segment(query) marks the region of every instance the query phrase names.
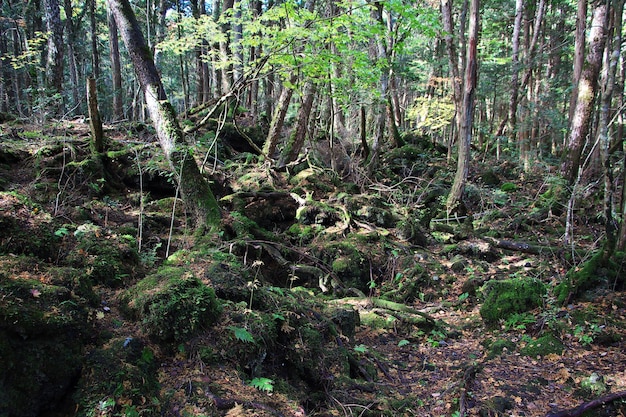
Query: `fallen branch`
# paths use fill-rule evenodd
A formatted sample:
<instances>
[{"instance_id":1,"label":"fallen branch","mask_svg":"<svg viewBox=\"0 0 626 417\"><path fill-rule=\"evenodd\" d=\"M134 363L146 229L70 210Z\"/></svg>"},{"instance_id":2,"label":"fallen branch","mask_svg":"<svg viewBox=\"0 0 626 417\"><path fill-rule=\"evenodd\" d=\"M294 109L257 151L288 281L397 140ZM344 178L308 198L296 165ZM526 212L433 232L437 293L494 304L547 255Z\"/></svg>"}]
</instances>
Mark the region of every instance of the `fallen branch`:
<instances>
[{"instance_id":1,"label":"fallen branch","mask_svg":"<svg viewBox=\"0 0 626 417\"><path fill-rule=\"evenodd\" d=\"M459 413L460 417L464 417L467 415L468 405L468 391L471 391L471 386L473 385L476 374L479 370L474 366L469 366L465 371L463 376L463 380L460 388L459 409Z\"/></svg>"},{"instance_id":2,"label":"fallen branch","mask_svg":"<svg viewBox=\"0 0 626 417\"><path fill-rule=\"evenodd\" d=\"M561 411L552 411L547 414L546 417L578 417L587 411L601 406L614 401L622 399L626 399L626 391L622 391L610 394L604 396L584 403L573 409Z\"/></svg>"},{"instance_id":3,"label":"fallen branch","mask_svg":"<svg viewBox=\"0 0 626 417\"><path fill-rule=\"evenodd\" d=\"M247 401L235 399L227 399L219 397L207 389L205 394L213 403L215 407L219 410L227 410L231 409L239 404L240 405L246 408L250 408L263 410L277 417L283 417L282 413L267 405L260 403L251 401Z\"/></svg>"}]
</instances>

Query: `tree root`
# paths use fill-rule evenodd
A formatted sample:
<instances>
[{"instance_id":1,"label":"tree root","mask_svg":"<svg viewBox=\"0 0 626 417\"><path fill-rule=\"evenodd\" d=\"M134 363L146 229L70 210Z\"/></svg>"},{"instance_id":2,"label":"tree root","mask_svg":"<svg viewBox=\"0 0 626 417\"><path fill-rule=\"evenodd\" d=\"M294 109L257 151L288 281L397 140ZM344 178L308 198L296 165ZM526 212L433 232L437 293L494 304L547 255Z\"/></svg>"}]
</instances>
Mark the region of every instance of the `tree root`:
<instances>
[{"instance_id":1,"label":"tree root","mask_svg":"<svg viewBox=\"0 0 626 417\"><path fill-rule=\"evenodd\" d=\"M626 391L619 391L621 392L612 393L590 401L584 403L575 408L569 410L559 411L552 411L547 414L546 417L578 417L587 411L601 406L608 403L618 400L622 399L626 399Z\"/></svg>"},{"instance_id":2,"label":"tree root","mask_svg":"<svg viewBox=\"0 0 626 417\"><path fill-rule=\"evenodd\" d=\"M266 411L277 417L283 417L284 415L280 412L269 406L265 404L260 403L251 401L246 401L235 399L227 399L219 397L207 389L205 394L213 403L215 407L219 410L227 410L231 409L239 404L240 405L246 408L250 408L262 410Z\"/></svg>"}]
</instances>

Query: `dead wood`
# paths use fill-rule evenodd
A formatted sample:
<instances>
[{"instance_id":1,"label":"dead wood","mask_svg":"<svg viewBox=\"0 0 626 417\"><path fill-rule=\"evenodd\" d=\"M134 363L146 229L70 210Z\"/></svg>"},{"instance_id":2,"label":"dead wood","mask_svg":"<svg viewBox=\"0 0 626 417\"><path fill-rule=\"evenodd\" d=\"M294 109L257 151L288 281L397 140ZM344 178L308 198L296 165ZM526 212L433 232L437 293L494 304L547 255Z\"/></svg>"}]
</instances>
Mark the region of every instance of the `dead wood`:
<instances>
[{"instance_id":1,"label":"dead wood","mask_svg":"<svg viewBox=\"0 0 626 417\"><path fill-rule=\"evenodd\" d=\"M614 401L622 399L626 399L626 391L621 391L615 393L609 394L604 396L584 403L575 408L569 410L559 411L552 411L547 414L546 417L578 417L587 411L601 406Z\"/></svg>"},{"instance_id":2,"label":"dead wood","mask_svg":"<svg viewBox=\"0 0 626 417\"><path fill-rule=\"evenodd\" d=\"M519 242L507 240L495 239L496 238L483 237L481 238L487 241L495 247L502 249L537 255L545 254L548 253L552 254L557 253L561 253L563 250L563 248L558 246L547 246L535 245L524 242Z\"/></svg>"},{"instance_id":3,"label":"dead wood","mask_svg":"<svg viewBox=\"0 0 626 417\"><path fill-rule=\"evenodd\" d=\"M459 409L459 413L460 417L464 417L467 415L468 405L468 391L470 391L474 381L476 375L478 371L477 367L472 365L468 367L465 371L463 376L463 380L460 388Z\"/></svg>"},{"instance_id":4,"label":"dead wood","mask_svg":"<svg viewBox=\"0 0 626 417\"><path fill-rule=\"evenodd\" d=\"M213 403L218 410L227 410L232 408L239 404L244 407L249 408L258 409L266 411L275 416L280 417L285 416L280 412L265 404L260 403L251 401L247 401L236 399L228 399L219 397L207 389L205 394Z\"/></svg>"}]
</instances>

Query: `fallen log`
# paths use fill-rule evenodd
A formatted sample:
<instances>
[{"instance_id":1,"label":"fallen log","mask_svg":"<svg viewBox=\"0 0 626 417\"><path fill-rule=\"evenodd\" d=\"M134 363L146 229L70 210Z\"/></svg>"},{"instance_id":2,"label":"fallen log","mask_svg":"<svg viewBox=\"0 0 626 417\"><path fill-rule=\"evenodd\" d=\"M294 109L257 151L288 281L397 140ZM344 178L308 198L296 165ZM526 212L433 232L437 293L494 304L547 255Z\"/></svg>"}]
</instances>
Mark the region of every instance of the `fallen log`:
<instances>
[{"instance_id":1,"label":"fallen log","mask_svg":"<svg viewBox=\"0 0 626 417\"><path fill-rule=\"evenodd\" d=\"M626 391L619 391L621 392L612 393L604 396L584 403L575 408L569 410L559 411L552 411L547 414L546 417L578 417L583 415L587 411L601 406L614 401L622 399L626 399Z\"/></svg>"}]
</instances>

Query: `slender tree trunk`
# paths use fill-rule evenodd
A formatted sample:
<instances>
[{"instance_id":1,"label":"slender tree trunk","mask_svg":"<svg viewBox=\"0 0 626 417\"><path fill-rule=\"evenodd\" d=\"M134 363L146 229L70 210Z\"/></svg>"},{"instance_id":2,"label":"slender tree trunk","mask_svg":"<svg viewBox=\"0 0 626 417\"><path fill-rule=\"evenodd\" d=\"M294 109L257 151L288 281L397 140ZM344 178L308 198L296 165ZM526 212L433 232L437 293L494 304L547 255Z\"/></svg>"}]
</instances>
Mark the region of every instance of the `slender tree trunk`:
<instances>
[{"instance_id":1,"label":"slender tree trunk","mask_svg":"<svg viewBox=\"0 0 626 417\"><path fill-rule=\"evenodd\" d=\"M222 30L225 35L225 39L219 43L220 59L222 89L222 94L227 93L232 88L234 80L232 57L231 38L232 40L231 28L231 24L227 22L222 24ZM222 9L221 14L225 15L234 7L234 0L222 0Z\"/></svg>"},{"instance_id":2,"label":"slender tree trunk","mask_svg":"<svg viewBox=\"0 0 626 417\"><path fill-rule=\"evenodd\" d=\"M316 92L316 88L315 84L308 81L304 88L303 95L303 100L297 114L296 124L292 133L281 155L281 160L280 165L285 165L296 160L303 147L305 140L311 112Z\"/></svg>"},{"instance_id":3,"label":"slender tree trunk","mask_svg":"<svg viewBox=\"0 0 626 417\"><path fill-rule=\"evenodd\" d=\"M582 74L584 61L585 61L585 39L587 12L587 4L588 0L577 0L577 15L575 35L575 41L573 67L572 80L572 92L570 98L569 113L570 127L571 129L571 124L574 119L574 114L578 97L579 81Z\"/></svg>"},{"instance_id":4,"label":"slender tree trunk","mask_svg":"<svg viewBox=\"0 0 626 417\"><path fill-rule=\"evenodd\" d=\"M460 109L462 101L462 81L460 77L458 62L458 56L456 48L456 44L454 38L454 25L452 15L452 0L441 0L441 8L443 28L445 33L444 40L446 47L449 66L450 78L455 106L457 113Z\"/></svg>"},{"instance_id":5,"label":"slender tree trunk","mask_svg":"<svg viewBox=\"0 0 626 417\"><path fill-rule=\"evenodd\" d=\"M524 9L524 0L516 0L516 7L515 20L512 38L512 56L511 65L512 69L511 84L511 94L508 115L510 129L509 136L512 141L516 140L517 109L518 105L519 85L519 50L520 34Z\"/></svg>"},{"instance_id":6,"label":"slender tree trunk","mask_svg":"<svg viewBox=\"0 0 626 417\"><path fill-rule=\"evenodd\" d=\"M263 153L271 159L275 154L277 145L280 139L280 135L284 126L284 122L293 93L293 89L291 85L296 82L297 78L295 74L292 74L289 82L289 86L284 86L274 111L266 140L263 149Z\"/></svg>"},{"instance_id":7,"label":"slender tree trunk","mask_svg":"<svg viewBox=\"0 0 626 417\"><path fill-rule=\"evenodd\" d=\"M72 95L73 107L75 107L80 103L78 79L78 72L74 46L76 43L76 36L74 24L72 19L73 11L71 0L64 0L64 9L66 17L67 42L68 50L67 54L70 73L70 78L72 89Z\"/></svg>"},{"instance_id":8,"label":"slender tree trunk","mask_svg":"<svg viewBox=\"0 0 626 417\"><path fill-rule=\"evenodd\" d=\"M124 116L123 106L121 65L119 47L118 32L116 23L109 9L107 12L107 19L109 31L109 42L110 52L113 102L113 120L122 120Z\"/></svg>"},{"instance_id":9,"label":"slender tree trunk","mask_svg":"<svg viewBox=\"0 0 626 417\"><path fill-rule=\"evenodd\" d=\"M58 0L45 0L44 8L45 14L46 29L49 33L47 45L46 70L46 87L56 93L62 93L63 89L63 64L64 60L63 39L63 27L60 16L60 10ZM53 109L53 113L57 113L62 110L62 106Z\"/></svg>"},{"instance_id":10,"label":"slender tree trunk","mask_svg":"<svg viewBox=\"0 0 626 417\"><path fill-rule=\"evenodd\" d=\"M616 228L613 216L615 189L613 179L613 170L610 151L611 145L609 120L611 116L611 108L618 64L620 60L621 46L622 17L624 9L624 0L614 0L611 16L613 36L608 40L604 58L601 82L602 87L601 104L598 125L598 136L604 168L604 216L606 224L607 244L605 248L605 257L607 261L622 238L621 232L619 238L616 234Z\"/></svg>"},{"instance_id":11,"label":"slender tree trunk","mask_svg":"<svg viewBox=\"0 0 626 417\"><path fill-rule=\"evenodd\" d=\"M152 119L160 144L169 163L176 176L182 197L192 218L194 225L200 227L218 225L221 215L218 204L206 181L202 176L195 160L185 143L182 130L178 123L174 109L168 101L150 50L140 29L134 13L128 0L107 0L107 4L115 18L119 31L126 46L140 83L149 114Z\"/></svg>"},{"instance_id":12,"label":"slender tree trunk","mask_svg":"<svg viewBox=\"0 0 626 417\"><path fill-rule=\"evenodd\" d=\"M161 52L158 47L158 43L165 39L166 23L166 16L168 8L168 2L165 0L159 0L158 13L158 20L156 26L156 36L154 48L154 58L155 64L159 69L161 65ZM179 9L178 11L180 14L180 3L176 2Z\"/></svg>"},{"instance_id":13,"label":"slender tree trunk","mask_svg":"<svg viewBox=\"0 0 626 417\"><path fill-rule=\"evenodd\" d=\"M589 51L585 61L585 65L578 84L578 96L576 102L576 108L570 123L571 127L566 152L561 169L562 174L571 185L575 182L580 168L580 163L583 146L589 132L590 123L592 118L594 101L598 87L598 78L602 60L606 37L607 3L602 0L596 3L593 13L593 17L590 32L590 37Z\"/></svg>"},{"instance_id":14,"label":"slender tree trunk","mask_svg":"<svg viewBox=\"0 0 626 417\"><path fill-rule=\"evenodd\" d=\"M457 169L452 187L446 202L446 206L448 215L454 212L459 212L463 210L462 203L469 170L470 154L470 148L472 135L476 82L477 84L477 46L479 31L479 0L471 0L469 8L469 24L466 66L464 76L464 82L462 111L459 126L460 130L459 135Z\"/></svg>"},{"instance_id":15,"label":"slender tree trunk","mask_svg":"<svg viewBox=\"0 0 626 417\"><path fill-rule=\"evenodd\" d=\"M96 0L87 0L89 8L89 12L91 31L91 41L92 63L92 74L95 79L99 81L100 75L100 65L99 54L97 44L97 30L95 10L95 4Z\"/></svg>"},{"instance_id":16,"label":"slender tree trunk","mask_svg":"<svg viewBox=\"0 0 626 417\"><path fill-rule=\"evenodd\" d=\"M103 128L98 106L96 82L95 78L89 77L86 84L88 110L90 121L89 123L92 137L90 143L90 147L92 155L98 158L103 154L105 149L104 142Z\"/></svg>"}]
</instances>

